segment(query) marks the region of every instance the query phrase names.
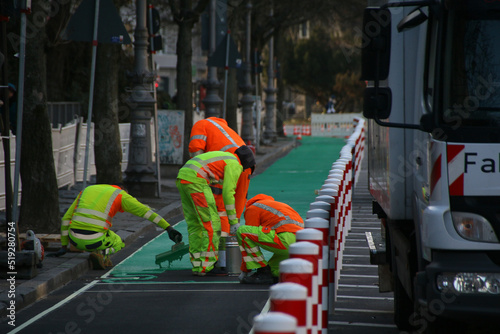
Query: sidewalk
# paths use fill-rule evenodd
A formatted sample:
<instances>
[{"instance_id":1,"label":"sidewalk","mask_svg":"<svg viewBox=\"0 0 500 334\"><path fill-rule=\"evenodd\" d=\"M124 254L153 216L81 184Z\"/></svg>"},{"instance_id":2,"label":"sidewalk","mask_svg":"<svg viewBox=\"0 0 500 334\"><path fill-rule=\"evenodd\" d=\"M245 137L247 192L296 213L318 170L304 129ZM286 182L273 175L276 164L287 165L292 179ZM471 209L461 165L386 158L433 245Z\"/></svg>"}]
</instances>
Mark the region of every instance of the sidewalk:
<instances>
[{"instance_id":1,"label":"sidewalk","mask_svg":"<svg viewBox=\"0 0 500 334\"><path fill-rule=\"evenodd\" d=\"M16 279L16 310L19 310L46 296L51 292L86 273L90 268L88 253L68 253L61 257L45 257L42 268L38 268L38 275L30 280ZM139 201L152 207L156 212L167 220L183 213L179 196L174 179L161 180L161 196L157 198L138 198ZM127 213L119 213L114 220L114 231L122 237L126 246L145 233L157 227L148 221ZM278 138L277 142L267 145L261 145L256 156L257 167L255 173L259 174L276 161L292 150L297 144L294 138ZM82 185L78 184L72 190L60 190L60 200L61 216L74 200L81 189ZM6 317L8 304L11 299L8 297L9 291L9 282L4 278L0 282L0 317Z\"/></svg>"}]
</instances>

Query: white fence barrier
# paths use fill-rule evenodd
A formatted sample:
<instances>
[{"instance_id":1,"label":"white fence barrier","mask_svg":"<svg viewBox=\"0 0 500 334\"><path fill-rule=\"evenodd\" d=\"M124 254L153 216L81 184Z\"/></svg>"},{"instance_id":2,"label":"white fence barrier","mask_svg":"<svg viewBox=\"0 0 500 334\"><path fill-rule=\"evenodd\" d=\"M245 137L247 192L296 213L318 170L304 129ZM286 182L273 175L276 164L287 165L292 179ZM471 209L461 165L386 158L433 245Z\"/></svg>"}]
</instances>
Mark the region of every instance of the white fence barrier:
<instances>
[{"instance_id":1,"label":"white fence barrier","mask_svg":"<svg viewBox=\"0 0 500 334\"><path fill-rule=\"evenodd\" d=\"M362 114L356 113L334 114L316 114L314 112L311 116L311 124L298 125L288 124L284 126L285 135L299 135L306 136L308 135L318 137L341 137L345 138L350 136L353 132L356 125L355 119L362 117Z\"/></svg>"},{"instance_id":2,"label":"white fence barrier","mask_svg":"<svg viewBox=\"0 0 500 334\"><path fill-rule=\"evenodd\" d=\"M79 121L63 126L59 125L55 128L52 128L52 135L53 155L56 172L58 187L71 186L78 182L83 181L83 175L85 159L85 151L87 127L86 123L81 119ZM130 123L120 123L120 133L122 152L123 156L122 163L122 171L125 171L128 161ZM6 206L5 175L5 166L3 145L0 140L0 211L5 210ZM87 181L89 181L91 176L96 174L94 154L94 141L93 124L92 124L89 149L89 163L87 171ZM14 184L16 137L12 135L10 137L10 163L12 179ZM18 203L20 203L21 189L19 186Z\"/></svg>"}]
</instances>

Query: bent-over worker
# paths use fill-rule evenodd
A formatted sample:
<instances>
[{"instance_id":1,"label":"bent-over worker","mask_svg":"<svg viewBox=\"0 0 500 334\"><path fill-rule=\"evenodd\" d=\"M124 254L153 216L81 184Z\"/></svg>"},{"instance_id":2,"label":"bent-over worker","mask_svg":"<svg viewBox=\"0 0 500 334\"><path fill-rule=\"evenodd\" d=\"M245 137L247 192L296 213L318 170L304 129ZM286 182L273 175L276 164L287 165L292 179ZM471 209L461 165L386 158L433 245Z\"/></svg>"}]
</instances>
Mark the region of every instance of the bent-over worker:
<instances>
[{"instance_id":1,"label":"bent-over worker","mask_svg":"<svg viewBox=\"0 0 500 334\"><path fill-rule=\"evenodd\" d=\"M227 216L231 227L230 232L235 233L239 225L236 213L234 195L238 179L244 169L253 168L255 164L253 154L248 147L244 146L235 154L219 151L203 153L189 160L180 170L178 174L176 184L180 193L184 215L188 227L189 249L193 275L199 276L212 275L223 275L225 272L218 272L219 268L213 268L218 259L219 240L221 235L221 224L214 196L210 187L215 184L222 185L222 195Z\"/></svg>"},{"instance_id":2,"label":"bent-over worker","mask_svg":"<svg viewBox=\"0 0 500 334\"><path fill-rule=\"evenodd\" d=\"M190 156L193 157L199 154L214 151L220 151L229 152L235 154L236 150L245 145L243 140L233 129L229 127L225 119L214 117L210 117L198 121L192 126L189 147ZM237 218L240 219L245 207L252 169L245 169L239 177L235 192L235 205ZM222 196L222 189L221 185L213 184L211 188L215 198L221 222L221 236L224 237L228 236L230 228Z\"/></svg>"},{"instance_id":3,"label":"bent-over worker","mask_svg":"<svg viewBox=\"0 0 500 334\"><path fill-rule=\"evenodd\" d=\"M91 252L90 259L94 268L104 269L112 264L109 256L123 248L125 245L120 236L111 230L113 217L119 212L127 212L146 219L156 224L167 231L171 240L177 243L182 241L182 234L176 230L164 219L147 206L141 203L135 198L116 185L98 184L86 187L77 197L63 217L61 227L61 241L62 247L55 256L66 254L68 243L80 250Z\"/></svg>"}]
</instances>

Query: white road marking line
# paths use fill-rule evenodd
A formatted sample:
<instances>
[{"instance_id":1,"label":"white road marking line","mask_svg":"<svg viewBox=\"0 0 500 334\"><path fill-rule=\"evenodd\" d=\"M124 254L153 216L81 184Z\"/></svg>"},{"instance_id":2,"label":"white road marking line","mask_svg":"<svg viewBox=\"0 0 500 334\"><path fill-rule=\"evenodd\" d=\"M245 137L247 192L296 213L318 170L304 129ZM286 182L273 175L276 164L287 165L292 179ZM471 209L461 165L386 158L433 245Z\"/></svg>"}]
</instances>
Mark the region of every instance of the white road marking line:
<instances>
[{"instance_id":1,"label":"white road marking line","mask_svg":"<svg viewBox=\"0 0 500 334\"><path fill-rule=\"evenodd\" d=\"M268 298L268 299L262 310L260 314L265 314L269 311L270 307L270 298ZM254 334L255 332L254 333L254 328L253 325L249 333L250 334Z\"/></svg>"},{"instance_id":2,"label":"white road marking line","mask_svg":"<svg viewBox=\"0 0 500 334\"><path fill-rule=\"evenodd\" d=\"M356 264L345 264L344 262L343 267L361 267L372 268L376 268L379 266L377 265L372 265Z\"/></svg>"},{"instance_id":3,"label":"white road marking line","mask_svg":"<svg viewBox=\"0 0 500 334\"><path fill-rule=\"evenodd\" d=\"M344 252L343 256L346 257L352 257L363 258L367 258L370 256L368 255L361 255L349 254L345 254Z\"/></svg>"},{"instance_id":4,"label":"white road marking line","mask_svg":"<svg viewBox=\"0 0 500 334\"><path fill-rule=\"evenodd\" d=\"M342 295L338 295L337 298L350 299L364 299L381 300L387 300L387 301L395 299L392 297L377 297L359 296Z\"/></svg>"},{"instance_id":5,"label":"white road marking line","mask_svg":"<svg viewBox=\"0 0 500 334\"><path fill-rule=\"evenodd\" d=\"M352 288L372 288L377 289L380 287L373 285L363 285L345 284L338 284L339 287Z\"/></svg>"},{"instance_id":6,"label":"white road marking line","mask_svg":"<svg viewBox=\"0 0 500 334\"><path fill-rule=\"evenodd\" d=\"M335 312L345 312L364 313L377 313L392 314L395 313L391 310L382 310L364 309L358 309L340 308L335 308Z\"/></svg>"},{"instance_id":7,"label":"white road marking line","mask_svg":"<svg viewBox=\"0 0 500 334\"><path fill-rule=\"evenodd\" d=\"M174 292L201 292L205 293L214 292L268 292L270 289L247 289L243 290L237 289L226 289L228 290L220 289L208 290L188 289L168 290L162 289L158 290L154 289L145 289L129 290L123 289L125 290L109 291L105 291L111 293L134 293L155 292L159 292L157 293L165 292L169 293ZM84 291L87 293L100 293L103 291L99 290L100 291Z\"/></svg>"},{"instance_id":8,"label":"white road marking line","mask_svg":"<svg viewBox=\"0 0 500 334\"><path fill-rule=\"evenodd\" d=\"M35 316L21 325L17 327L13 330L8 333L10 334L14 334L22 330L51 312L62 306L87 290L93 287L98 281L94 280L88 284L67 297L51 307L40 313Z\"/></svg>"},{"instance_id":9,"label":"white road marking line","mask_svg":"<svg viewBox=\"0 0 500 334\"><path fill-rule=\"evenodd\" d=\"M172 282L168 282L148 281L130 281L124 280L122 281L118 280L114 282L99 282L98 285L127 284L134 285L138 285L142 284L147 285L174 285L191 284L195 285L196 284L211 284L209 285L216 284L240 284L240 282L238 281L208 281L204 282L196 281Z\"/></svg>"},{"instance_id":10,"label":"white road marking line","mask_svg":"<svg viewBox=\"0 0 500 334\"><path fill-rule=\"evenodd\" d=\"M367 327L371 327L390 328L398 328L393 324L386 324L366 323L347 322L337 321L329 321L329 325L349 326Z\"/></svg>"},{"instance_id":11,"label":"white road marking line","mask_svg":"<svg viewBox=\"0 0 500 334\"><path fill-rule=\"evenodd\" d=\"M363 247L359 246L350 246L346 245L345 248L346 249L360 249L367 250L369 249L368 246Z\"/></svg>"},{"instance_id":12,"label":"white road marking line","mask_svg":"<svg viewBox=\"0 0 500 334\"><path fill-rule=\"evenodd\" d=\"M70 301L87 290L91 288L99 282L99 280L94 280L85 286L70 295L56 304L44 311L38 314L26 322L19 326L12 331L8 334L14 334L25 328L41 318L62 306ZM157 238L154 238L137 250L124 260L119 263L121 263L132 256L139 251L145 246ZM101 278L105 278L117 267L115 266L108 272L101 276Z\"/></svg>"},{"instance_id":13,"label":"white road marking line","mask_svg":"<svg viewBox=\"0 0 500 334\"><path fill-rule=\"evenodd\" d=\"M345 277L360 278L373 278L377 279L380 278L376 275L360 275L346 274L342 274L341 272L341 277Z\"/></svg>"}]
</instances>

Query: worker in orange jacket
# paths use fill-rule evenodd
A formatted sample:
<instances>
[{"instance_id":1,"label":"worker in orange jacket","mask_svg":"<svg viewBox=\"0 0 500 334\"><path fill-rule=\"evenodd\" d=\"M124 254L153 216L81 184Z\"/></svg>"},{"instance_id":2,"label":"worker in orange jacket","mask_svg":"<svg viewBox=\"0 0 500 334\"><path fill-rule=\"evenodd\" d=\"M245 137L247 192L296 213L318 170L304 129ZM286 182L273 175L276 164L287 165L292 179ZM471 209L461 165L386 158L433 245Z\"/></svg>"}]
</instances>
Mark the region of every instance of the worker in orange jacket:
<instances>
[{"instance_id":1,"label":"worker in orange jacket","mask_svg":"<svg viewBox=\"0 0 500 334\"><path fill-rule=\"evenodd\" d=\"M227 121L221 118L211 117L197 121L192 127L189 148L191 158L202 153L214 151L221 151L233 153L240 147L245 145L243 139L232 129L228 126ZM236 215L239 220L245 207L249 185L250 176L254 169L245 169L238 180L235 196ZM222 196L222 185L212 185L211 188L214 194L221 222L221 237L228 236L230 227Z\"/></svg>"},{"instance_id":2,"label":"worker in orange jacket","mask_svg":"<svg viewBox=\"0 0 500 334\"><path fill-rule=\"evenodd\" d=\"M279 271L279 263L289 257L289 246L296 241L295 233L305 227L302 219L298 213L287 204L275 201L273 197L263 194L259 194L248 200L246 204L246 208L244 216L246 224L239 227L236 234L242 255L242 260L240 282L248 284L271 284L278 281ZM273 256L267 262L259 248L262 248L273 253Z\"/></svg>"}]
</instances>

